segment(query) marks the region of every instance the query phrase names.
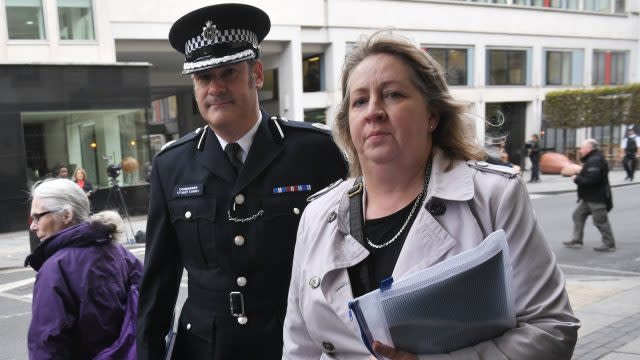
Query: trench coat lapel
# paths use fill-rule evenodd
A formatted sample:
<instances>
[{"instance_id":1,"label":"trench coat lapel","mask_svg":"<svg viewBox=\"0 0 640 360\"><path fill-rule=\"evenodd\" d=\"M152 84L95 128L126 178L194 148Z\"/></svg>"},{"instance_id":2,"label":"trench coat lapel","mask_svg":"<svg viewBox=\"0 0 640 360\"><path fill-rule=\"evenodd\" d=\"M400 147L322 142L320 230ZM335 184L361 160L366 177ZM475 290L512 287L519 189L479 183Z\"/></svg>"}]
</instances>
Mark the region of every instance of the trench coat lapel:
<instances>
[{"instance_id":1,"label":"trench coat lapel","mask_svg":"<svg viewBox=\"0 0 640 360\"><path fill-rule=\"evenodd\" d=\"M234 187L233 191L237 192L248 185L254 179L278 156L283 149L284 145L275 141L268 123L269 119L268 115L262 111L262 116L261 123L256 133L254 138L246 160L240 172Z\"/></svg>"},{"instance_id":2,"label":"trench coat lapel","mask_svg":"<svg viewBox=\"0 0 640 360\"><path fill-rule=\"evenodd\" d=\"M456 239L451 236L436 220L423 206L417 216L408 234L397 261L392 275L395 280L400 279L430 266L434 264L456 245Z\"/></svg>"},{"instance_id":3,"label":"trench coat lapel","mask_svg":"<svg viewBox=\"0 0 640 360\"><path fill-rule=\"evenodd\" d=\"M430 213L431 203L440 199L445 202L458 201L466 201L472 199L474 195L474 190L471 170L464 161L456 161L452 168L448 170L449 160L443 156L439 149L435 149L432 167L432 174L424 204L417 216L408 234L393 272L394 279L399 279L433 265L442 260L451 249L457 244L459 239L454 238L438 221L439 216L434 216Z\"/></svg>"},{"instance_id":4,"label":"trench coat lapel","mask_svg":"<svg viewBox=\"0 0 640 360\"><path fill-rule=\"evenodd\" d=\"M196 158L199 163L206 168L213 174L231 183L234 181L235 177L234 171L231 166L223 150L212 129L207 126L205 131L207 132L204 141L204 147L202 151L196 151Z\"/></svg>"}]
</instances>

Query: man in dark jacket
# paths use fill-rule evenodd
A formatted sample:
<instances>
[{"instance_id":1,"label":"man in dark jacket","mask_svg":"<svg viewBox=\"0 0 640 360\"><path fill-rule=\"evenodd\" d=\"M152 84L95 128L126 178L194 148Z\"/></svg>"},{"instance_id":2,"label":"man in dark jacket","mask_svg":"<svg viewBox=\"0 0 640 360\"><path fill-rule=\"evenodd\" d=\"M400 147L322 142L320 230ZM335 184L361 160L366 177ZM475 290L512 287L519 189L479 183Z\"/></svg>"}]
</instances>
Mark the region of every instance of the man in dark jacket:
<instances>
[{"instance_id":1,"label":"man in dark jacket","mask_svg":"<svg viewBox=\"0 0 640 360\"><path fill-rule=\"evenodd\" d=\"M541 153L539 142L539 138L537 134L533 134L531 138L531 142L529 144L529 155L531 162L531 177L529 182L540 182L539 171L539 164Z\"/></svg>"},{"instance_id":2,"label":"man in dark jacket","mask_svg":"<svg viewBox=\"0 0 640 360\"><path fill-rule=\"evenodd\" d=\"M615 251L615 243L611 227L609 222L607 213L612 207L612 203L611 192L608 179L608 165L602 154L598 149L598 142L593 139L586 139L580 148L581 161L583 162L583 167L579 173L573 176L573 180L577 185L578 205L573 214L574 228L572 241L562 243L566 246L572 248L581 248L583 244L583 233L585 221L589 215L592 215L594 224L601 233L603 244L594 248L594 250L604 252Z\"/></svg>"},{"instance_id":3,"label":"man in dark jacket","mask_svg":"<svg viewBox=\"0 0 640 360\"><path fill-rule=\"evenodd\" d=\"M196 10L177 20L170 30L169 39L174 48L186 56L182 74L191 74L196 102L207 124L164 148L155 158L152 169L150 202L147 227L145 270L140 292L137 346L139 360L165 359L165 336L169 330L183 271L188 271L188 297L180 313L171 359L280 359L282 351L282 331L298 222L311 194L346 176L347 168L344 158L324 125L307 123L270 116L260 110L257 91L262 87L264 79L258 44L268 34L270 23L268 15L254 6L236 4L219 4Z\"/></svg>"},{"instance_id":4,"label":"man in dark jacket","mask_svg":"<svg viewBox=\"0 0 640 360\"><path fill-rule=\"evenodd\" d=\"M635 129L631 126L628 130L627 135L622 141L621 146L624 152L622 163L627 175L625 178L625 180L633 181L634 175L636 168L637 157L640 157L638 150L640 143L640 136L636 135Z\"/></svg>"}]
</instances>

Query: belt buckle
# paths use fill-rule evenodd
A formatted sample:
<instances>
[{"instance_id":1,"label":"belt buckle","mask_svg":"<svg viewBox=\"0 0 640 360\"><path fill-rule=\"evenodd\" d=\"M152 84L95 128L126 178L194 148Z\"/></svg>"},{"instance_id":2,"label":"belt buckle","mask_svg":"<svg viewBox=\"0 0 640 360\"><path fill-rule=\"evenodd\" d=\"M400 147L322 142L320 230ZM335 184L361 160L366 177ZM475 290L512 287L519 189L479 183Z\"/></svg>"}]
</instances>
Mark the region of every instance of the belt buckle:
<instances>
[{"instance_id":1,"label":"belt buckle","mask_svg":"<svg viewBox=\"0 0 640 360\"><path fill-rule=\"evenodd\" d=\"M243 296L241 292L234 291L229 293L230 309L231 315L237 318L245 316L245 308ZM239 312L237 307L239 306Z\"/></svg>"}]
</instances>

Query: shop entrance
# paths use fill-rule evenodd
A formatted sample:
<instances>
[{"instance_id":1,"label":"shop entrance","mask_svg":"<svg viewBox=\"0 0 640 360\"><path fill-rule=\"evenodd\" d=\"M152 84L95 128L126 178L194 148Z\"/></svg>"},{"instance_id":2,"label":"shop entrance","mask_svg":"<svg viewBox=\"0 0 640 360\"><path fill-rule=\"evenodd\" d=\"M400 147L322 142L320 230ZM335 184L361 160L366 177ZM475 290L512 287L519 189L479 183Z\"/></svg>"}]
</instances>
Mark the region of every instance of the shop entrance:
<instances>
[{"instance_id":1,"label":"shop entrance","mask_svg":"<svg viewBox=\"0 0 640 360\"><path fill-rule=\"evenodd\" d=\"M524 148L525 141L526 109L526 102L508 102L503 103L487 103L485 109L487 122L485 130L485 143L490 144L495 143L504 142L506 152L508 153L510 162L520 166L524 169L524 162L526 155Z\"/></svg>"}]
</instances>

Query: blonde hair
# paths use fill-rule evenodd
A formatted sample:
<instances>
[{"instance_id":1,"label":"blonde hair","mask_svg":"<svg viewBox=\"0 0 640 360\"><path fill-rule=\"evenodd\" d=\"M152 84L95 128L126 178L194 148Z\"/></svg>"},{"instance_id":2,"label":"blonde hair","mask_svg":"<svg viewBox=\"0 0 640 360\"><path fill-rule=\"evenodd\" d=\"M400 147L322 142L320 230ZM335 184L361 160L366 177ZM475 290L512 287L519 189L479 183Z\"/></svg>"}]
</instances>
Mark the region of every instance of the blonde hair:
<instances>
[{"instance_id":1,"label":"blonde hair","mask_svg":"<svg viewBox=\"0 0 640 360\"><path fill-rule=\"evenodd\" d=\"M77 181L77 173L80 172L83 174L83 180L87 181L87 176L86 171L82 168L78 168L74 171L73 180L73 181Z\"/></svg>"},{"instance_id":2,"label":"blonde hair","mask_svg":"<svg viewBox=\"0 0 640 360\"><path fill-rule=\"evenodd\" d=\"M424 97L431 111L439 114L439 123L432 136L434 145L441 149L450 160L448 168L452 166L454 159L463 160L483 160L486 156L486 151L469 136L464 113L467 105L453 99L449 92L442 69L434 59L407 39L395 34L388 30L379 30L369 37L359 41L346 57L341 74L342 100L337 111L334 129L336 140L346 151L349 159L350 171L351 176L362 176L358 155L351 138L349 126L349 80L354 69L369 56L380 54L388 54L396 57L404 62L415 75L410 78L412 82Z\"/></svg>"}]
</instances>

